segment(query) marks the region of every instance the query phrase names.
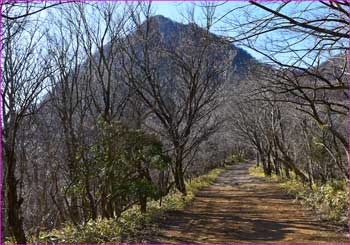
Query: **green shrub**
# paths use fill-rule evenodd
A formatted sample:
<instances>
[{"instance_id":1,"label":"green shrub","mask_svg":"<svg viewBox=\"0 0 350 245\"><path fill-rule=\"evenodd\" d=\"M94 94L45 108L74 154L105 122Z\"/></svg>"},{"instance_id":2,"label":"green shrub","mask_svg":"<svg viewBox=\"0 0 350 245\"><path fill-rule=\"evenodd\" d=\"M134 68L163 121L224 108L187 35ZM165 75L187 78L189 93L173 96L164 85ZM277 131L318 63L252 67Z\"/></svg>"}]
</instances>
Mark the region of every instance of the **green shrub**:
<instances>
[{"instance_id":1,"label":"green shrub","mask_svg":"<svg viewBox=\"0 0 350 245\"><path fill-rule=\"evenodd\" d=\"M244 161L244 157L240 155L237 155L233 154L231 155L225 160L225 164L230 165L234 165L239 163L243 161Z\"/></svg>"},{"instance_id":2,"label":"green shrub","mask_svg":"<svg viewBox=\"0 0 350 245\"><path fill-rule=\"evenodd\" d=\"M77 243L103 243L107 241L111 243L121 243L120 236L122 231L117 221L112 219L100 219L94 220L96 221L91 220L85 224L78 227L76 227L70 224L66 224L63 228L58 230L54 230L50 232L44 232L40 234L38 238L31 242L48 244L57 243L70 243L68 244Z\"/></svg>"},{"instance_id":3,"label":"green shrub","mask_svg":"<svg viewBox=\"0 0 350 245\"><path fill-rule=\"evenodd\" d=\"M319 211L323 218L332 220L344 225L348 224L347 223L348 217L347 207L348 207L346 186L346 182L336 181L338 182L333 182L323 185L314 187L314 191L309 191L304 194L304 202L308 205Z\"/></svg>"},{"instance_id":4,"label":"green shrub","mask_svg":"<svg viewBox=\"0 0 350 245\"><path fill-rule=\"evenodd\" d=\"M255 166L253 166L248 169L249 174L256 177L266 177L262 168L259 166L253 165Z\"/></svg>"}]
</instances>

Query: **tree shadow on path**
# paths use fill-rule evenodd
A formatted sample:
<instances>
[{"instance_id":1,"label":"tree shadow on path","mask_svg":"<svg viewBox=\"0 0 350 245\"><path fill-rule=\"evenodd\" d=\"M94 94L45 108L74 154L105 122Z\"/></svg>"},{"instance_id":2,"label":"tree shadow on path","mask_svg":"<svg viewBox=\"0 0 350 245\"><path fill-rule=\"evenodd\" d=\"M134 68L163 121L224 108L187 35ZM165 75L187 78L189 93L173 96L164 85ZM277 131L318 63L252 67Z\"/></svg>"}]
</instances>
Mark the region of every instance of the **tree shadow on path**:
<instances>
[{"instance_id":1,"label":"tree shadow on path","mask_svg":"<svg viewBox=\"0 0 350 245\"><path fill-rule=\"evenodd\" d=\"M168 212L165 221L160 224L160 231L146 242L150 243L348 243L346 237L333 231L329 225L321 223L313 218L313 213L303 208L287 195L273 182L267 182L260 178L249 176L248 169L252 164L240 164L229 169L220 175L217 180L212 186L205 188L198 192L193 202L182 211L174 211Z\"/></svg>"}]
</instances>

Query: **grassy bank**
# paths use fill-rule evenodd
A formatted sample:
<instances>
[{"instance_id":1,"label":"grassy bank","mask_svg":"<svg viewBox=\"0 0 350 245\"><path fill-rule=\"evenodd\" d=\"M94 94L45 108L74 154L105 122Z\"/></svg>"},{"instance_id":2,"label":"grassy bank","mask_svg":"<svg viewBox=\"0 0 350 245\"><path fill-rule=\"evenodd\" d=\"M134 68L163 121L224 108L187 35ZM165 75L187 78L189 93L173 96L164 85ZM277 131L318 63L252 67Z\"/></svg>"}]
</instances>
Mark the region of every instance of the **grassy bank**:
<instances>
[{"instance_id":1,"label":"grassy bank","mask_svg":"<svg viewBox=\"0 0 350 245\"><path fill-rule=\"evenodd\" d=\"M221 168L217 168L204 175L197 177L186 183L188 194L185 198L182 194L175 190L171 191L167 196L163 198L161 205L158 201L152 201L148 203L147 213L141 214L137 205L126 211L122 215L119 219L105 219L99 218L96 220L91 220L85 224L81 225L77 227L69 223L65 224L62 229L53 230L49 232L43 232L37 237L31 237L29 243L36 243L48 244L57 243L130 243L138 243L143 242L143 237L147 236L147 233L157 229L157 221L162 220L166 211L183 209L194 197L197 191L202 188L211 185L216 178L225 169ZM6 243L12 243L10 240Z\"/></svg>"},{"instance_id":2,"label":"grassy bank","mask_svg":"<svg viewBox=\"0 0 350 245\"><path fill-rule=\"evenodd\" d=\"M307 185L302 183L293 176L289 179L282 178L274 174L270 177L265 176L262 168L254 166L249 169L249 173L254 176L263 177L271 181L277 181L279 186L289 194L293 196L308 208L314 209L323 220L328 220L345 227L348 225L348 213L347 188L346 181L335 181L324 184L313 183L312 189Z\"/></svg>"}]
</instances>

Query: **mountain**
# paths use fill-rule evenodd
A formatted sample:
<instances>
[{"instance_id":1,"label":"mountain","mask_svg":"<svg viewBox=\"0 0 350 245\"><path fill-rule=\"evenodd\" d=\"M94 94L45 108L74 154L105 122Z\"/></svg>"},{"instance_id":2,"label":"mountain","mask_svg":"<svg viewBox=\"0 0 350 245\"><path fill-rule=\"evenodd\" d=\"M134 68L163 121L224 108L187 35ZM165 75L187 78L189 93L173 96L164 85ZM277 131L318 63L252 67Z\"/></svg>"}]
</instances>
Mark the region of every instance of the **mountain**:
<instances>
[{"instance_id":1,"label":"mountain","mask_svg":"<svg viewBox=\"0 0 350 245\"><path fill-rule=\"evenodd\" d=\"M153 48L164 47L170 50L177 50L181 54L185 55L189 53L196 56L196 50L187 47L196 47L201 45L201 40L203 36L209 36L212 42L209 52L209 58L218 62L214 62L220 65L221 60L226 59L228 53L232 53L229 69L230 76L224 82L234 87L247 77L250 65L257 62L249 53L229 42L224 38L209 32L193 23L185 24L179 23L172 20L161 15L157 15L149 18L148 22L141 23L141 31L144 31L149 24L154 39L151 43ZM62 89L67 90L66 93L71 93L73 97L77 93L72 90L78 89L80 94L90 93L95 100L86 102L86 104L93 105L94 110L90 109L92 114L97 115L101 113L106 99L102 86L102 78L98 76L98 72L92 72L92 79L85 78L85 70L89 69L89 63L85 62L81 65L79 77L82 78L77 87L68 84L78 77L73 74L65 78L71 81L66 81L64 85L59 81L49 94L45 95L42 104L46 104L47 101L52 101L47 104L53 106L53 103L63 103L60 98L62 97L61 92ZM125 102L129 92L123 72L121 61L125 58L124 54L120 53L120 40L115 43L107 43L104 47L105 57L111 57L110 54L116 52L114 58L106 61L112 72L111 80L113 80L110 86L111 91L109 100L111 104L109 109L114 116L118 117L125 116L125 108L129 108L122 105ZM160 78L168 83L169 88L168 93L172 94L171 87L179 80L175 79L178 75L173 61L167 57L163 57L160 63L155 64L154 68L158 70L160 74ZM137 40L138 30L134 30L124 39L129 39L136 43L134 48L140 55L142 46ZM96 64L99 64L99 54L97 51L93 57L97 61ZM89 81L89 86L83 81ZM51 110L46 107L46 113ZM189 43L192 45L186 45L183 43ZM129 109L127 114L132 113Z\"/></svg>"},{"instance_id":2,"label":"mountain","mask_svg":"<svg viewBox=\"0 0 350 245\"><path fill-rule=\"evenodd\" d=\"M185 38L194 40L197 38L195 33L201 33L198 35L203 35L208 32L204 29L193 23L185 24L179 23L161 15L156 15L150 18L149 17L150 26L154 29L159 33L161 37L158 44L166 45L171 43L174 45L181 45L179 42ZM249 66L256 62L257 62L248 52L241 48L237 47L233 44L229 42L227 51L234 51L235 55L232 60L232 72L235 74L234 79L242 80L241 79L247 76ZM228 43L226 39L217 35L213 33L209 33L210 36L218 42L223 42ZM145 29L146 23L145 21L142 25L141 29ZM193 29L198 29L194 34Z\"/></svg>"}]
</instances>

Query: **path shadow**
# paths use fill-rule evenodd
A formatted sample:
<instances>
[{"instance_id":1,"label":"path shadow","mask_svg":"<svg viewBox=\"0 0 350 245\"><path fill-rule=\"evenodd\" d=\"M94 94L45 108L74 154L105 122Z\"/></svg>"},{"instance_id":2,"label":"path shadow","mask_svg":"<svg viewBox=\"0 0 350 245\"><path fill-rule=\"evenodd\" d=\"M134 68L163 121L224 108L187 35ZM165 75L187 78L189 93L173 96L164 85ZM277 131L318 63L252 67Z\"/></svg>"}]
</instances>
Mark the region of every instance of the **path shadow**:
<instances>
[{"instance_id":1,"label":"path shadow","mask_svg":"<svg viewBox=\"0 0 350 245\"><path fill-rule=\"evenodd\" d=\"M274 183L266 182L261 178L249 176L248 169L253 164L243 164L241 165L233 166L219 176L213 185L199 191L191 204L181 211L167 211L165 220L160 223L160 231L147 239L147 243L161 244L166 243L180 243L185 244L202 243L282 243L286 241L307 243L324 242L332 242L345 240L331 230L328 225L315 221L310 213L306 213L298 204L293 203L292 197L283 193Z\"/></svg>"},{"instance_id":2,"label":"path shadow","mask_svg":"<svg viewBox=\"0 0 350 245\"><path fill-rule=\"evenodd\" d=\"M161 228L172 232L163 233L158 236L153 238L148 242L159 244L164 240L169 241L172 243L195 243L199 239L198 235L202 236L201 243L209 243L213 239L221 243L232 243L233 241L248 240L252 242L263 242L261 241L271 242L278 241L282 239L288 234L293 232L288 224L272 221L260 219L250 219L242 218L238 215L216 214L198 214L182 212L174 212L168 217L168 221L163 224ZM174 236L174 234L186 234L186 236ZM210 220L210 226L208 226L208 220ZM205 241L207 237L209 239Z\"/></svg>"}]
</instances>

